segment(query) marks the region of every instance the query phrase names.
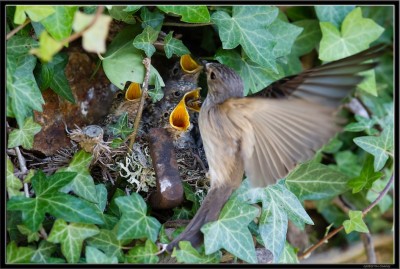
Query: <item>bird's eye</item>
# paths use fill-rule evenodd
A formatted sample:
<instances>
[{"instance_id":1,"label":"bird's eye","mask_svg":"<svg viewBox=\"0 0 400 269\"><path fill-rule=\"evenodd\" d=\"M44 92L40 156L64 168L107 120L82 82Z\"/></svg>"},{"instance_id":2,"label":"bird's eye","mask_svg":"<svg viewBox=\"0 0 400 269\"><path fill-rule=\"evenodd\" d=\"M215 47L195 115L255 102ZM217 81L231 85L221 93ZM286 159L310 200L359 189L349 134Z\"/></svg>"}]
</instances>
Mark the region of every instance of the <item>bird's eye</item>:
<instances>
[{"instance_id":1,"label":"bird's eye","mask_svg":"<svg viewBox=\"0 0 400 269\"><path fill-rule=\"evenodd\" d=\"M179 91L175 91L174 94L176 97L179 97L183 94Z\"/></svg>"},{"instance_id":2,"label":"bird's eye","mask_svg":"<svg viewBox=\"0 0 400 269\"><path fill-rule=\"evenodd\" d=\"M172 71L173 76L174 75L177 75L179 70L178 67L174 67Z\"/></svg>"},{"instance_id":3,"label":"bird's eye","mask_svg":"<svg viewBox=\"0 0 400 269\"><path fill-rule=\"evenodd\" d=\"M211 72L210 77L212 80L216 79L216 76L214 72Z\"/></svg>"}]
</instances>

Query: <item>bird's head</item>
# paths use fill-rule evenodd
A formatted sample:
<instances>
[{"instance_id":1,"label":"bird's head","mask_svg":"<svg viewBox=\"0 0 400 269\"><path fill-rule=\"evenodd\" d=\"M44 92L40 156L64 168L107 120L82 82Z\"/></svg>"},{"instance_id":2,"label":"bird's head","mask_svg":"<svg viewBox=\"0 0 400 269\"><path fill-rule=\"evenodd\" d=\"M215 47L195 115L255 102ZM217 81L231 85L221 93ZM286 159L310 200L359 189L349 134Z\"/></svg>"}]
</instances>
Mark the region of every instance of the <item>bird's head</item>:
<instances>
[{"instance_id":1,"label":"bird's head","mask_svg":"<svg viewBox=\"0 0 400 269\"><path fill-rule=\"evenodd\" d=\"M243 82L239 75L232 69L223 64L215 63L205 63L205 68L207 76L208 92L208 97L215 103L221 103L230 98L243 97L243 93L244 89Z\"/></svg>"}]
</instances>

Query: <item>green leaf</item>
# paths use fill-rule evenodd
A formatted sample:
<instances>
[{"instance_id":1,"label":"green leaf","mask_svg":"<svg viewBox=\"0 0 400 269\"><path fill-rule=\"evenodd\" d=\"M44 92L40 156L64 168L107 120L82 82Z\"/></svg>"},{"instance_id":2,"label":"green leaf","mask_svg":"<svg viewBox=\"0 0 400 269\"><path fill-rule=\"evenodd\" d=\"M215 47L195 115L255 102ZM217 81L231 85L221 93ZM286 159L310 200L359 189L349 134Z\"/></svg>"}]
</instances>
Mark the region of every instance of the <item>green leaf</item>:
<instances>
[{"instance_id":1,"label":"green leaf","mask_svg":"<svg viewBox=\"0 0 400 269\"><path fill-rule=\"evenodd\" d=\"M146 26L148 27L144 28L143 32L135 37L133 41L133 45L138 49L143 50L147 56L148 57L150 58L154 53L156 49L155 48L153 44L157 39L159 32L160 31L155 30L150 26Z\"/></svg>"},{"instance_id":2,"label":"green leaf","mask_svg":"<svg viewBox=\"0 0 400 269\"><path fill-rule=\"evenodd\" d=\"M348 186L352 188L354 190L351 192L355 193L359 192L364 189L370 189L375 181L383 176L383 172L375 172L374 170L373 163L373 159L371 155L368 155L365 161L361 172L359 176L353 178L348 181Z\"/></svg>"},{"instance_id":3,"label":"green leaf","mask_svg":"<svg viewBox=\"0 0 400 269\"><path fill-rule=\"evenodd\" d=\"M125 196L126 195L124 191L118 188L117 188L114 193L111 199L111 201L107 211L107 213L111 214L115 216L120 217L120 211L116 203L116 198Z\"/></svg>"},{"instance_id":4,"label":"green leaf","mask_svg":"<svg viewBox=\"0 0 400 269\"><path fill-rule=\"evenodd\" d=\"M49 87L60 96L74 104L75 102L74 96L70 87L69 82L65 74L65 68L68 62L68 54L64 53L59 53L53 57L52 61L46 64L50 68L54 70L54 74L49 84Z\"/></svg>"},{"instance_id":5,"label":"green leaf","mask_svg":"<svg viewBox=\"0 0 400 269\"><path fill-rule=\"evenodd\" d=\"M98 198L96 194L96 189L93 178L90 174L89 167L93 157L92 153L87 153L82 149L75 153L68 167L59 169L58 171L63 172L76 172L77 174L73 181L61 190L66 193L72 190L75 194L91 202L96 203L98 202Z\"/></svg>"},{"instance_id":6,"label":"green leaf","mask_svg":"<svg viewBox=\"0 0 400 269\"><path fill-rule=\"evenodd\" d=\"M240 45L241 45L250 59L262 66L271 68L275 72L277 72L277 68L273 51L277 43L274 36L267 29L277 17L279 12L276 7L260 6L234 6L232 12L232 16L223 11L214 12L211 17L211 20L217 25L220 38L224 49L232 49Z\"/></svg>"},{"instance_id":7,"label":"green leaf","mask_svg":"<svg viewBox=\"0 0 400 269\"><path fill-rule=\"evenodd\" d=\"M29 243L40 240L39 239L39 233L36 231L32 231L24 225L17 225L17 227L21 234L26 235L27 237L28 243Z\"/></svg>"},{"instance_id":8,"label":"green leaf","mask_svg":"<svg viewBox=\"0 0 400 269\"><path fill-rule=\"evenodd\" d=\"M86 251L85 249L86 257L86 262L89 264L118 264L118 260L117 257L109 257L106 255L101 251L96 248L88 246L86 246Z\"/></svg>"},{"instance_id":9,"label":"green leaf","mask_svg":"<svg viewBox=\"0 0 400 269\"><path fill-rule=\"evenodd\" d=\"M104 57L103 64L103 68L109 80L120 89L123 90L127 81L141 83L143 82L145 71L144 65L142 64L143 56L142 52L133 46L132 43L135 36L140 33L141 29L139 25L133 25L125 28L113 39ZM156 70L152 66L150 75L149 84L153 85L157 82L160 87L164 86L162 79Z\"/></svg>"},{"instance_id":10,"label":"green leaf","mask_svg":"<svg viewBox=\"0 0 400 269\"><path fill-rule=\"evenodd\" d=\"M143 6L137 5L128 5L124 10L124 11L129 12L135 12L141 8Z\"/></svg>"},{"instance_id":11,"label":"green leaf","mask_svg":"<svg viewBox=\"0 0 400 269\"><path fill-rule=\"evenodd\" d=\"M135 264L137 263L142 264L151 264L158 263L159 261L159 257L155 254L159 251L156 245L150 240L146 240L145 244L136 245L131 249L129 251L125 256L125 261L126 263Z\"/></svg>"},{"instance_id":12,"label":"green leaf","mask_svg":"<svg viewBox=\"0 0 400 269\"><path fill-rule=\"evenodd\" d=\"M368 228L364 222L362 218L362 212L360 211L355 211L349 210L349 214L350 220L347 220L343 222L343 225L346 233L348 234L352 232L352 231L356 231L360 232L367 233L369 232Z\"/></svg>"},{"instance_id":13,"label":"green leaf","mask_svg":"<svg viewBox=\"0 0 400 269\"><path fill-rule=\"evenodd\" d=\"M186 241L182 241L180 242L179 243L179 249L174 248L173 253L172 251L171 257L175 257L179 263L192 264L202 264L219 263L222 257L222 255L220 251L218 251L209 255L205 255L204 253L204 249L203 247L201 253L199 253L196 249L191 246L190 242Z\"/></svg>"},{"instance_id":14,"label":"green leaf","mask_svg":"<svg viewBox=\"0 0 400 269\"><path fill-rule=\"evenodd\" d=\"M223 248L239 258L249 263L257 263L257 259L254 245L251 234L247 227L250 222L259 214L258 209L245 203L239 203L239 201L235 199L230 199L224 206L217 221L207 223L200 229L204 234L205 255L209 255Z\"/></svg>"},{"instance_id":15,"label":"green leaf","mask_svg":"<svg viewBox=\"0 0 400 269\"><path fill-rule=\"evenodd\" d=\"M51 34L51 35L55 40L60 41L70 36L72 31L72 24L75 12L79 8L75 6L54 6L55 12L43 20L41 22L45 28L47 32Z\"/></svg>"},{"instance_id":16,"label":"green leaf","mask_svg":"<svg viewBox=\"0 0 400 269\"><path fill-rule=\"evenodd\" d=\"M48 241L54 243L61 243L61 251L65 258L67 259L68 263L77 263L81 255L82 248L84 240L95 235L99 233L99 229L94 225L90 224L72 223L68 224L62 219L57 219L55 222L48 238Z\"/></svg>"},{"instance_id":17,"label":"green leaf","mask_svg":"<svg viewBox=\"0 0 400 269\"><path fill-rule=\"evenodd\" d=\"M173 212L174 212L173 216L171 218L172 220L185 219L189 220L190 219L193 217L193 212L185 207L175 207L177 208L173 208Z\"/></svg>"},{"instance_id":18,"label":"green leaf","mask_svg":"<svg viewBox=\"0 0 400 269\"><path fill-rule=\"evenodd\" d=\"M21 24L25 22L26 18L26 13L32 21L37 22L42 20L49 16L55 12L54 8L50 6L45 6L41 5L39 6L16 6L16 10L14 16L14 23L19 24Z\"/></svg>"},{"instance_id":19,"label":"green leaf","mask_svg":"<svg viewBox=\"0 0 400 269\"><path fill-rule=\"evenodd\" d=\"M66 221L88 223L103 224L101 213L93 204L64 193L58 192L59 189L69 183L76 175L76 173L70 172L59 172L47 178L42 171L38 171L32 179L32 185L36 194L36 198L28 198L20 196L14 197L7 202L7 209L14 211L23 211L23 223L32 231L37 231L44 219L46 212L58 218L62 218Z\"/></svg>"},{"instance_id":20,"label":"green leaf","mask_svg":"<svg viewBox=\"0 0 400 269\"><path fill-rule=\"evenodd\" d=\"M13 130L10 134L9 137L8 144L8 148L11 148L16 147L21 145L26 149L32 149L33 145L34 136L38 133L39 133L41 129L41 125L38 124L34 122L32 117L28 117L30 118L27 118L22 127L23 128Z\"/></svg>"},{"instance_id":21,"label":"green leaf","mask_svg":"<svg viewBox=\"0 0 400 269\"><path fill-rule=\"evenodd\" d=\"M35 251L35 250L29 247L18 247L15 241L12 241L7 245L6 250L6 262L10 264L25 263L30 263L30 261Z\"/></svg>"},{"instance_id":22,"label":"green leaf","mask_svg":"<svg viewBox=\"0 0 400 269\"><path fill-rule=\"evenodd\" d=\"M344 151L340 151L334 154L334 158L336 162L337 165L329 165L328 167L332 168L338 171L343 173L349 177L356 177L361 172L362 166L359 162L359 156L355 154L351 151L350 150L346 150Z\"/></svg>"},{"instance_id":23,"label":"green leaf","mask_svg":"<svg viewBox=\"0 0 400 269\"><path fill-rule=\"evenodd\" d=\"M277 66L278 73L274 72L268 67L264 67L256 63L247 57L245 58L240 57L239 53L233 50L225 50L219 49L215 57L219 62L229 66L235 70L239 74L242 79L244 83L244 94L247 95L251 93L255 93L264 88L270 84L281 78L285 75L281 67Z\"/></svg>"},{"instance_id":24,"label":"green leaf","mask_svg":"<svg viewBox=\"0 0 400 269\"><path fill-rule=\"evenodd\" d=\"M161 29L164 18L164 15L158 11L156 10L153 12L149 11L147 7L143 7L141 10L141 14L142 24L141 23L142 28L147 28L145 27L149 26L158 31L162 30Z\"/></svg>"},{"instance_id":25,"label":"green leaf","mask_svg":"<svg viewBox=\"0 0 400 269\"><path fill-rule=\"evenodd\" d=\"M122 216L118 224L118 239L134 239L147 238L154 242L156 241L159 230L161 225L156 218L147 216L147 206L143 199L138 193L133 193L129 196L121 197L116 198L116 202L119 208L122 213Z\"/></svg>"},{"instance_id":26,"label":"green leaf","mask_svg":"<svg viewBox=\"0 0 400 269\"><path fill-rule=\"evenodd\" d=\"M348 14L344 20L340 32L331 22L320 22L322 34L322 39L320 45L320 49L319 58L324 61L331 61L343 58L354 54L368 48L369 44L376 40L382 33L384 29L370 19L363 18L361 12L361 8L358 7Z\"/></svg>"},{"instance_id":27,"label":"green leaf","mask_svg":"<svg viewBox=\"0 0 400 269\"><path fill-rule=\"evenodd\" d=\"M119 118L117 122L117 123L108 126L109 131L115 136L119 136L123 139L124 139L130 135L133 131L133 128L129 128L128 125L128 113L126 112L124 112Z\"/></svg>"},{"instance_id":28,"label":"green leaf","mask_svg":"<svg viewBox=\"0 0 400 269\"><path fill-rule=\"evenodd\" d=\"M23 185L20 179L15 176L14 173L14 168L12 163L10 159L7 157L6 179L7 192L8 196L10 199L15 196L19 196L24 195L19 191L22 189Z\"/></svg>"},{"instance_id":29,"label":"green leaf","mask_svg":"<svg viewBox=\"0 0 400 269\"><path fill-rule=\"evenodd\" d=\"M335 196L344 192L349 189L347 185L348 178L347 176L328 167L322 164L312 162L308 162L298 166L287 176L285 182L288 189L292 192L301 200L307 200L305 199L316 200Z\"/></svg>"},{"instance_id":30,"label":"green leaf","mask_svg":"<svg viewBox=\"0 0 400 269\"><path fill-rule=\"evenodd\" d=\"M283 251L281 256L279 260L279 263L284 264L298 264L299 262L298 258L297 257L297 249L292 246L287 242L285 242L284 250Z\"/></svg>"},{"instance_id":31,"label":"green leaf","mask_svg":"<svg viewBox=\"0 0 400 269\"><path fill-rule=\"evenodd\" d=\"M334 153L338 152L343 145L343 141L342 141L336 136L333 138L326 144L324 146L322 149L323 152L330 153Z\"/></svg>"},{"instance_id":32,"label":"green leaf","mask_svg":"<svg viewBox=\"0 0 400 269\"><path fill-rule=\"evenodd\" d=\"M96 193L98 198L97 205L97 206L102 213L104 211L107 204L107 189L105 185L103 184L98 184L94 187L96 188Z\"/></svg>"},{"instance_id":33,"label":"green leaf","mask_svg":"<svg viewBox=\"0 0 400 269\"><path fill-rule=\"evenodd\" d=\"M317 45L321 39L322 36L318 20L313 20L308 19L306 20L302 20L294 22L293 24L299 27L303 28L303 30L299 36L296 39L293 45L291 53L297 56L301 56L307 54L313 50Z\"/></svg>"},{"instance_id":34,"label":"green leaf","mask_svg":"<svg viewBox=\"0 0 400 269\"><path fill-rule=\"evenodd\" d=\"M182 41L172 37L173 31L170 31L168 35L164 38L164 48L167 59L172 57L172 54L176 54L177 56L181 56L187 54L191 53L190 52L186 46L182 43Z\"/></svg>"},{"instance_id":35,"label":"green leaf","mask_svg":"<svg viewBox=\"0 0 400 269\"><path fill-rule=\"evenodd\" d=\"M42 104L44 104L44 100L33 75L33 71L36 64L36 57L28 54L29 50L34 47L37 47L37 42L31 38L14 36L7 42L7 91L10 101L11 109L16 119L19 126L22 126L26 118L32 115L32 110L36 110L42 113Z\"/></svg>"},{"instance_id":36,"label":"green leaf","mask_svg":"<svg viewBox=\"0 0 400 269\"><path fill-rule=\"evenodd\" d=\"M82 42L83 47L86 51L91 52L98 53L102 53L106 52L106 45L105 45L110 23L111 23L112 19L110 16L104 15L100 15L97 19L95 23L89 29L83 33ZM84 29L88 25L92 22L95 15L88 15L78 11L75 14L73 24L72 26L75 32L78 32Z\"/></svg>"},{"instance_id":37,"label":"green leaf","mask_svg":"<svg viewBox=\"0 0 400 269\"><path fill-rule=\"evenodd\" d=\"M392 153L394 142L393 125L388 125L383 131L380 136L369 136L357 137L353 139L354 143L358 145L358 146L374 156L374 170L377 171L381 170L384 166L389 157Z\"/></svg>"},{"instance_id":38,"label":"green leaf","mask_svg":"<svg viewBox=\"0 0 400 269\"><path fill-rule=\"evenodd\" d=\"M378 180L373 183L372 187L368 192L366 198L368 201L372 203L374 201L378 198L379 194L386 186L390 178L390 176L388 176L384 179ZM391 196L387 194L379 201L378 205L379 209L382 214L386 212L391 206L393 204L393 200Z\"/></svg>"},{"instance_id":39,"label":"green leaf","mask_svg":"<svg viewBox=\"0 0 400 269\"><path fill-rule=\"evenodd\" d=\"M276 44L273 49L273 56L276 58L280 57L285 56L291 53L292 47L296 39L300 34L303 31L302 28L279 19L276 19L268 28L270 32L274 37Z\"/></svg>"},{"instance_id":40,"label":"green leaf","mask_svg":"<svg viewBox=\"0 0 400 269\"><path fill-rule=\"evenodd\" d=\"M206 23L210 21L210 15L206 6L157 6L159 9L166 13L170 13L175 14L179 16L181 16L181 21L185 22L194 23Z\"/></svg>"},{"instance_id":41,"label":"green leaf","mask_svg":"<svg viewBox=\"0 0 400 269\"><path fill-rule=\"evenodd\" d=\"M117 238L116 229L110 230L101 229L99 234L98 234L93 237L89 238L86 242L89 246L95 247L101 250L109 257L117 257L120 262L124 261L124 255L122 249L122 248L125 244L129 243L130 240L118 240Z\"/></svg>"},{"instance_id":42,"label":"green leaf","mask_svg":"<svg viewBox=\"0 0 400 269\"><path fill-rule=\"evenodd\" d=\"M46 31L42 31L42 32L39 38L39 48L35 48L30 51L30 53L35 55L39 58L44 62L46 62L51 61L54 55L59 52L62 48L62 43L52 38Z\"/></svg>"},{"instance_id":43,"label":"green leaf","mask_svg":"<svg viewBox=\"0 0 400 269\"><path fill-rule=\"evenodd\" d=\"M164 91L162 91L161 86L158 86L153 89L149 89L148 92L148 93L151 98L153 103L160 101L164 96ZM156 82L157 85L158 83L157 81L159 81L157 78Z\"/></svg>"},{"instance_id":44,"label":"green leaf","mask_svg":"<svg viewBox=\"0 0 400 269\"><path fill-rule=\"evenodd\" d=\"M320 22L328 22L332 23L335 27L340 28L341 25L347 14L351 12L355 7L354 5L338 6L319 5L314 7L315 9L316 14Z\"/></svg>"},{"instance_id":45,"label":"green leaf","mask_svg":"<svg viewBox=\"0 0 400 269\"><path fill-rule=\"evenodd\" d=\"M128 24L134 24L137 22L136 21L133 15L140 7L141 6L126 6L128 7L122 6L112 6L112 8L108 10L110 16L114 19L118 21L122 21Z\"/></svg>"},{"instance_id":46,"label":"green leaf","mask_svg":"<svg viewBox=\"0 0 400 269\"><path fill-rule=\"evenodd\" d=\"M373 128L374 126L377 122L378 121L374 118L371 119L363 117L359 115L355 115L355 119L358 121L349 124L345 126L344 131L351 132L358 132L365 131L370 135L376 134L377 130Z\"/></svg>"},{"instance_id":47,"label":"green leaf","mask_svg":"<svg viewBox=\"0 0 400 269\"><path fill-rule=\"evenodd\" d=\"M51 259L55 259L50 256L56 251L56 245L45 240L41 240L37 249L34 253L31 259L32 262L37 263L47 264L48 263L53 263Z\"/></svg>"}]
</instances>

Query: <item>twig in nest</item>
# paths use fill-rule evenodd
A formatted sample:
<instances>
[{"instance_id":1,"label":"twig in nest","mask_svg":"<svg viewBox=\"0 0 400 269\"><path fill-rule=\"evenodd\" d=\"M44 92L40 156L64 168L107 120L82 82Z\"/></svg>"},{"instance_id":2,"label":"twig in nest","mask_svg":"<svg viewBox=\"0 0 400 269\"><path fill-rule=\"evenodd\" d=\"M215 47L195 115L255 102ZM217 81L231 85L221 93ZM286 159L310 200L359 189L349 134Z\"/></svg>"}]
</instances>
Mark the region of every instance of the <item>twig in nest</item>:
<instances>
[{"instance_id":1,"label":"twig in nest","mask_svg":"<svg viewBox=\"0 0 400 269\"><path fill-rule=\"evenodd\" d=\"M148 87L150 74L151 63L151 59L149 58L144 58L143 61L146 71L142 90L143 90L138 110L135 119L133 129L134 127L134 129L130 136L128 137L129 141L129 151L132 151L132 148L135 141L136 135L137 135L140 122L142 115L145 99L147 96Z\"/></svg>"},{"instance_id":2,"label":"twig in nest","mask_svg":"<svg viewBox=\"0 0 400 269\"><path fill-rule=\"evenodd\" d=\"M331 238L345 228L342 224L341 226L337 228L331 232L323 238L317 243L313 246L308 249L304 252L303 253L299 253L298 258L299 260L307 258L313 251L326 242ZM387 193L393 183L394 179L394 175L392 175L389 181L385 187L380 193L378 197L367 207L362 211L362 216L364 217L374 206L378 204Z\"/></svg>"}]
</instances>

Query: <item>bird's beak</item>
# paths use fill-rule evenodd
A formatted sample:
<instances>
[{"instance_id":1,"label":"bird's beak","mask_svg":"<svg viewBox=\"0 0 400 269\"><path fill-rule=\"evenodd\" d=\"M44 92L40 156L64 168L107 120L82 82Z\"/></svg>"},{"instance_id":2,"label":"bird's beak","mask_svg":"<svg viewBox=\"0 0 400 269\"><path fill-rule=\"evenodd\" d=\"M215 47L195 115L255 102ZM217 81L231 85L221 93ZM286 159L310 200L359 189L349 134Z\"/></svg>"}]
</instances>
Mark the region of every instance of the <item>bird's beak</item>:
<instances>
[{"instance_id":1,"label":"bird's beak","mask_svg":"<svg viewBox=\"0 0 400 269\"><path fill-rule=\"evenodd\" d=\"M171 126L175 129L181 131L187 131L190 126L190 117L188 112L188 108L191 110L198 112L200 111L200 92L201 88L198 88L186 93L179 103L174 109L170 115L169 121Z\"/></svg>"},{"instance_id":2,"label":"bird's beak","mask_svg":"<svg viewBox=\"0 0 400 269\"><path fill-rule=\"evenodd\" d=\"M184 54L186 55L181 56L180 61L180 65L184 73L191 74L195 74L200 72L203 68L203 66L197 63L189 54Z\"/></svg>"},{"instance_id":3,"label":"bird's beak","mask_svg":"<svg viewBox=\"0 0 400 269\"><path fill-rule=\"evenodd\" d=\"M140 98L142 94L142 90L139 83L133 82L129 85L129 86L125 93L125 99L128 101L132 101Z\"/></svg>"}]
</instances>

